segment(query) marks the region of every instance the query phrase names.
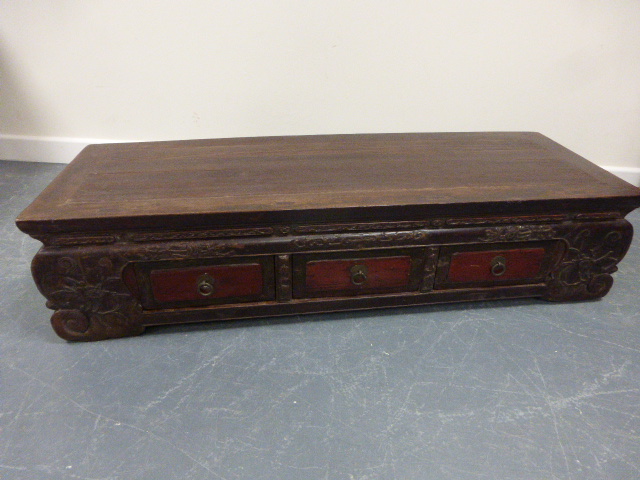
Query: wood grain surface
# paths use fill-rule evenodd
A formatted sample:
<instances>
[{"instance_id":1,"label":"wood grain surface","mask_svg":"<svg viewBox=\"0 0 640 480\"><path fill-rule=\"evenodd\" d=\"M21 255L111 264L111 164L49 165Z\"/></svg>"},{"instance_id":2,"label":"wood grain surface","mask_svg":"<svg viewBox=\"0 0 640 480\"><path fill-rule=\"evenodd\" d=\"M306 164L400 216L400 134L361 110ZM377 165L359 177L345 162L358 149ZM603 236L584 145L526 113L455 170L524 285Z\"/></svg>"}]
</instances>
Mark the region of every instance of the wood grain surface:
<instances>
[{"instance_id":1,"label":"wood grain surface","mask_svg":"<svg viewBox=\"0 0 640 480\"><path fill-rule=\"evenodd\" d=\"M399 219L438 214L495 214L566 209L612 208L629 210L640 204L640 191L540 134L521 132L517 133L425 133L273 137L94 145L88 146L18 218L17 225L27 233L129 229L155 227L191 228L234 224L251 225L277 222Z\"/></svg>"}]
</instances>

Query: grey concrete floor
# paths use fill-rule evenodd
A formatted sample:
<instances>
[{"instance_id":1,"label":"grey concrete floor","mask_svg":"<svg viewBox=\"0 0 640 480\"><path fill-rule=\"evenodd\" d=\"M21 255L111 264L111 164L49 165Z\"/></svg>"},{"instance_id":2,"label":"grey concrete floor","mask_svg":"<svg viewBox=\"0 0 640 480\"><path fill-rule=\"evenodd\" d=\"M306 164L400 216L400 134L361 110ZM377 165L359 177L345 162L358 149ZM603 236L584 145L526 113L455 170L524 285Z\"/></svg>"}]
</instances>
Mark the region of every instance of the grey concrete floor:
<instances>
[{"instance_id":1,"label":"grey concrete floor","mask_svg":"<svg viewBox=\"0 0 640 480\"><path fill-rule=\"evenodd\" d=\"M640 479L640 235L636 237L616 276L612 292L601 301L556 305L534 299L348 313L245 322L154 328L139 337L98 343L70 344L56 337L49 324L50 315L30 276L29 263L40 244L15 229L15 216L62 170L63 165L0 161L0 479L428 479ZM628 216L640 232L640 213Z\"/></svg>"}]
</instances>

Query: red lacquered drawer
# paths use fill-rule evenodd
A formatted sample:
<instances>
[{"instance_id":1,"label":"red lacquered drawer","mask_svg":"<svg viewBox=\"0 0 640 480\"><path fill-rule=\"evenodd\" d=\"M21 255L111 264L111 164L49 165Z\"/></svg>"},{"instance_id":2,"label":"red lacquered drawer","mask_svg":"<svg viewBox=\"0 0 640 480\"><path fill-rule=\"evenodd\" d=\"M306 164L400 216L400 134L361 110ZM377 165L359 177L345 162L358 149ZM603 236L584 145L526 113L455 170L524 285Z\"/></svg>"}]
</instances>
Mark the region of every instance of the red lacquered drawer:
<instances>
[{"instance_id":1,"label":"red lacquered drawer","mask_svg":"<svg viewBox=\"0 0 640 480\"><path fill-rule=\"evenodd\" d=\"M419 252L408 249L391 251L388 256L381 256L381 252L370 252L354 259L354 252L347 252L332 254L304 255L294 258L294 270L296 278L294 284L294 297L300 298L305 297L338 296L400 292L418 289L416 270L421 266Z\"/></svg>"},{"instance_id":2,"label":"red lacquered drawer","mask_svg":"<svg viewBox=\"0 0 640 480\"><path fill-rule=\"evenodd\" d=\"M139 297L144 308L150 309L222 304L271 300L275 299L274 264L272 256L259 256L255 257L241 257L212 261L168 261L137 264L134 269L137 280L131 279L127 280L130 289ZM131 286L136 281L135 289ZM130 271L127 278L132 276Z\"/></svg>"},{"instance_id":3,"label":"red lacquered drawer","mask_svg":"<svg viewBox=\"0 0 640 480\"><path fill-rule=\"evenodd\" d=\"M306 268L306 286L309 292L350 290L357 291L363 289L387 289L404 288L408 286L411 267L411 258L406 257L379 258L348 260L329 260L309 262Z\"/></svg>"},{"instance_id":4,"label":"red lacquered drawer","mask_svg":"<svg viewBox=\"0 0 640 480\"><path fill-rule=\"evenodd\" d=\"M536 277L540 271L545 252L543 248L523 249L478 252L466 252L456 253L452 256L449 269L448 282L467 282L532 278Z\"/></svg>"},{"instance_id":5,"label":"red lacquered drawer","mask_svg":"<svg viewBox=\"0 0 640 480\"><path fill-rule=\"evenodd\" d=\"M556 242L549 242L542 244L538 242L528 248L494 249L486 250L486 246L474 246L448 247L443 249L438 267L437 286L441 288L457 286L464 284L483 286L494 283L499 284L508 282L513 283L530 283L542 280L554 259L558 258L562 250L562 245Z\"/></svg>"},{"instance_id":6,"label":"red lacquered drawer","mask_svg":"<svg viewBox=\"0 0 640 480\"><path fill-rule=\"evenodd\" d=\"M165 302L188 301L219 298L242 297L261 294L263 287L262 265L255 263L254 264L224 265L178 269L156 270L151 272L150 279L153 296L159 302Z\"/></svg>"}]
</instances>

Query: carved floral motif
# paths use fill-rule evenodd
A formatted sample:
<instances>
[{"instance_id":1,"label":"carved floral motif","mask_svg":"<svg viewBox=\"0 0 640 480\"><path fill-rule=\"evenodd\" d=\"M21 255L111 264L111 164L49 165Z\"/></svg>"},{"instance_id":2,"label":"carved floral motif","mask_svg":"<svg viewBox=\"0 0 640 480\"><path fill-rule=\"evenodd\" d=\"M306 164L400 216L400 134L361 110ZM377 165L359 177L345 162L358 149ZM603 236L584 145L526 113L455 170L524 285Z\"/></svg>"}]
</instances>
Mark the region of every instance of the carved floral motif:
<instances>
[{"instance_id":1,"label":"carved floral motif","mask_svg":"<svg viewBox=\"0 0 640 480\"><path fill-rule=\"evenodd\" d=\"M544 240L553 239L556 235L556 231L553 226L547 225L512 225L501 227L493 227L485 229L484 236L478 239L483 242L499 242L522 241Z\"/></svg>"},{"instance_id":2,"label":"carved floral motif","mask_svg":"<svg viewBox=\"0 0 640 480\"><path fill-rule=\"evenodd\" d=\"M41 291L47 299L47 307L56 310L51 319L54 330L63 338L70 340L93 340L138 334L144 330L139 318L140 309L124 285L120 276L120 270L114 266L113 260L105 256L96 257L75 255L56 256L39 254L34 260L35 277Z\"/></svg>"},{"instance_id":3,"label":"carved floral motif","mask_svg":"<svg viewBox=\"0 0 640 480\"><path fill-rule=\"evenodd\" d=\"M407 221L403 222L377 222L361 223L339 224L329 224L303 225L294 227L293 230L296 234L313 234L336 233L362 232L369 231L402 230L407 230L427 228L431 224L427 221Z\"/></svg>"},{"instance_id":4,"label":"carved floral motif","mask_svg":"<svg viewBox=\"0 0 640 480\"><path fill-rule=\"evenodd\" d=\"M573 218L568 214L555 214L551 215L537 215L436 218L406 221L337 223L300 225L281 225L247 228L193 229L162 231L119 232L74 234L34 234L33 236L47 245L65 246L80 245L101 245L127 241L139 243L225 239L298 235L318 235L334 233L348 233L419 230L424 229L440 229L444 227L477 227L494 225L491 235L499 235L503 228L519 229L525 224L534 224L558 222ZM574 215L576 220L607 220L620 218L619 212L595 212Z\"/></svg>"},{"instance_id":5,"label":"carved floral motif","mask_svg":"<svg viewBox=\"0 0 640 480\"><path fill-rule=\"evenodd\" d=\"M422 292L428 292L432 290L435 282L436 269L439 249L438 247L428 247L426 252L425 259L425 263L423 271L423 274L420 291Z\"/></svg>"},{"instance_id":6,"label":"carved floral motif","mask_svg":"<svg viewBox=\"0 0 640 480\"><path fill-rule=\"evenodd\" d=\"M287 301L292 299L292 272L290 255L278 255L276 258L276 267L277 275L276 279L277 283L277 297L278 301Z\"/></svg>"},{"instance_id":7,"label":"carved floral motif","mask_svg":"<svg viewBox=\"0 0 640 480\"><path fill-rule=\"evenodd\" d=\"M324 248L328 247L343 248L358 248L394 246L403 242L409 243L413 242L426 241L429 237L429 231L418 230L417 231L397 232L364 233L360 234L344 235L323 235L299 237L293 239L291 243L294 248L304 250L315 248Z\"/></svg>"},{"instance_id":8,"label":"carved floral motif","mask_svg":"<svg viewBox=\"0 0 640 480\"><path fill-rule=\"evenodd\" d=\"M222 229L216 230L198 230L154 232L137 232L130 234L130 239L135 242L156 242L176 240L201 240L221 238L236 238L262 236L269 236L274 233L274 229L270 227L264 227L262 228Z\"/></svg>"},{"instance_id":9,"label":"carved floral motif","mask_svg":"<svg viewBox=\"0 0 640 480\"><path fill-rule=\"evenodd\" d=\"M566 220L569 216L565 214L557 214L553 215L540 215L501 217L480 217L458 218L446 219L446 225L455 227L464 226L474 226L495 225L512 224L535 223L545 223L556 222Z\"/></svg>"},{"instance_id":10,"label":"carved floral motif","mask_svg":"<svg viewBox=\"0 0 640 480\"><path fill-rule=\"evenodd\" d=\"M195 259L199 258L220 257L242 254L242 246L239 244L221 241L182 241L178 242L152 243L144 245L125 253L129 258L151 261L160 260L182 260L191 258Z\"/></svg>"},{"instance_id":11,"label":"carved floral motif","mask_svg":"<svg viewBox=\"0 0 640 480\"><path fill-rule=\"evenodd\" d=\"M353 232L346 234L321 233L265 239L235 238L212 240L201 239L140 243L119 242L111 245L65 247L45 247L34 257L33 272L39 288L47 300L47 306L55 311L52 317L53 327L61 337L71 340L94 340L139 334L144 330L141 307L134 293L129 291L122 277L123 268L130 262L183 261L245 255L275 255L277 299L282 302L291 301L293 277L291 260L294 254L319 250L351 250L398 247L405 245L424 245L426 253L420 290L428 293L433 287L439 248L434 244L435 236L432 230L407 230L402 231ZM460 234L453 230L438 233L437 243L445 245L453 241L478 242L512 242L565 239L567 249L546 280L548 288L543 297L549 300L579 300L599 297L607 293L613 281L611 275L626 252L631 239L631 226L625 219L570 224L566 222L550 225L503 225L467 230ZM288 230L279 230L279 235L289 235Z\"/></svg>"},{"instance_id":12,"label":"carved floral motif","mask_svg":"<svg viewBox=\"0 0 640 480\"><path fill-rule=\"evenodd\" d=\"M548 283L549 288L544 298L548 300L564 301L569 300L583 300L603 297L611 288L613 281L611 274L617 271L617 264L624 256L629 246L632 234L630 224L624 220L616 221L616 229L606 229L596 226L588 227L582 226L565 237L568 247L563 259L550 275Z\"/></svg>"}]
</instances>

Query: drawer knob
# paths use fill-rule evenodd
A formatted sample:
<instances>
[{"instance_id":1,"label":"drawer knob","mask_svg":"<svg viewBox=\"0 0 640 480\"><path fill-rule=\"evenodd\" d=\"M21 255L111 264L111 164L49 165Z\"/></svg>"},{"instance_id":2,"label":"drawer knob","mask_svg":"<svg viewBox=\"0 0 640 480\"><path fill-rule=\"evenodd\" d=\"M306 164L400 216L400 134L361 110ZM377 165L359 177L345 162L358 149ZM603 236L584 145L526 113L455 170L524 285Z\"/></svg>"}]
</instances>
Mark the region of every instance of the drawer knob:
<instances>
[{"instance_id":1,"label":"drawer knob","mask_svg":"<svg viewBox=\"0 0 640 480\"><path fill-rule=\"evenodd\" d=\"M209 296L214 293L215 288L214 287L214 278L207 274L205 274L200 276L197 280L197 290L199 294L205 297Z\"/></svg>"},{"instance_id":2,"label":"drawer knob","mask_svg":"<svg viewBox=\"0 0 640 480\"><path fill-rule=\"evenodd\" d=\"M502 256L496 256L491 262L491 274L497 277L503 275L506 271L506 259Z\"/></svg>"},{"instance_id":3,"label":"drawer knob","mask_svg":"<svg viewBox=\"0 0 640 480\"><path fill-rule=\"evenodd\" d=\"M364 284L367 280L367 276L368 270L366 265L355 265L350 268L351 276L351 281L353 284L358 286Z\"/></svg>"}]
</instances>

